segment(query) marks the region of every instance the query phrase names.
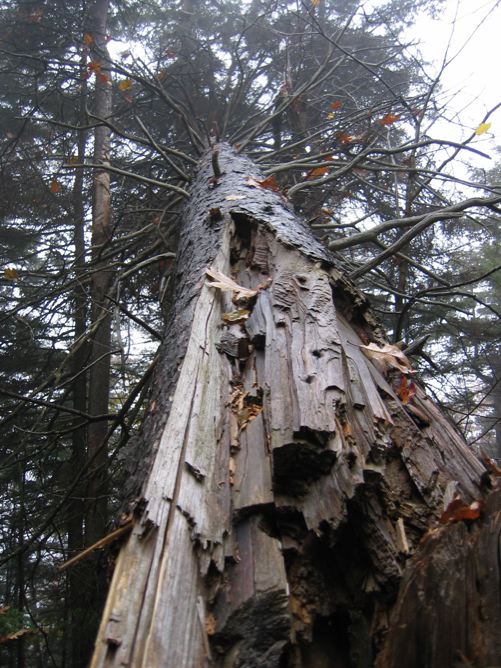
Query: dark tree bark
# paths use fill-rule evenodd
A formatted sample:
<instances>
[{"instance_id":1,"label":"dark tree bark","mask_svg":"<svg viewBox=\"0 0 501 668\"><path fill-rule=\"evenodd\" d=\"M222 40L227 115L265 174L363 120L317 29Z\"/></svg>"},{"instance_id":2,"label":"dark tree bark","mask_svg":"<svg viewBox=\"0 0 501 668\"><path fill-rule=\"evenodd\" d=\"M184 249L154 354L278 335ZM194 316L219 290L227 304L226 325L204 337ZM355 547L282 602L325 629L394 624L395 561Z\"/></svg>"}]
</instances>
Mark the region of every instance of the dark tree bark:
<instances>
[{"instance_id":1,"label":"dark tree bark","mask_svg":"<svg viewBox=\"0 0 501 668\"><path fill-rule=\"evenodd\" d=\"M106 262L100 258L111 238L110 175L106 170L95 170L93 182L92 225L92 257L94 269L91 288L93 336L91 342L90 367L90 383L88 401L88 412L92 415L106 414L108 410L110 381L111 327L110 305L106 295L110 282L111 272ZM88 456L90 464L88 492L89 504L86 522L86 542L90 545L104 535L108 520L107 513L108 493L106 439L108 424L104 421L90 422L88 430ZM108 0L96 0L93 7L93 26L94 62L101 67L96 73L95 100L95 113L98 118L108 119L111 114L111 83L105 71L107 67L106 30L108 7ZM99 125L94 132L94 162L108 164L110 157L110 130L106 125Z\"/></svg>"},{"instance_id":2,"label":"dark tree bark","mask_svg":"<svg viewBox=\"0 0 501 668\"><path fill-rule=\"evenodd\" d=\"M73 408L83 413L87 413L87 374L84 370L88 362L88 350L82 342L87 326L87 297L84 280L86 247L85 238L84 176L84 170L77 170L72 191L72 201L74 220L73 240L75 251L75 267L76 285L74 291L75 342L79 342L79 346L74 353L72 372L73 377L72 386ZM68 628L72 660L71 667L85 666L85 659L89 654L88 644L82 631L82 620L86 615L82 608L88 589L85 577L86 566L77 566L68 570ZM68 557L72 558L84 548L85 508L85 485L78 483L67 506L68 528ZM78 417L75 421L72 437L72 454L68 475L68 487L72 484L76 472L83 470L86 463L87 428L85 421ZM79 132L77 147L77 158L80 164L84 162L87 137L87 130ZM84 80L80 100L79 118L83 126L85 122L85 109L87 98L87 86ZM86 66L86 57L83 55L81 66L83 72Z\"/></svg>"},{"instance_id":3,"label":"dark tree bark","mask_svg":"<svg viewBox=\"0 0 501 668\"><path fill-rule=\"evenodd\" d=\"M110 173L104 169L96 169L93 176L92 207L92 277L90 290L91 304L90 312L92 333L85 363L90 369L85 375L84 382L88 380L87 401L87 412L92 416L107 414L109 405L111 348L111 309L107 294L111 280L112 272L102 256L111 239ZM78 607L73 609L73 618L72 665L76 668L83 668L88 662L106 593L106 566L98 551L92 557L76 567L76 576L84 586L74 587L80 595ZM107 438L108 423L102 420L89 422L87 429L87 471L85 497L85 523L84 540L87 547L106 534L108 523L108 498L109 492ZM111 116L112 94L106 32L109 0L95 0L90 7L89 32L92 38L91 58L95 66L94 114L99 118L106 119ZM110 164L110 129L104 125L98 125L94 131L94 164Z\"/></svg>"},{"instance_id":4,"label":"dark tree bark","mask_svg":"<svg viewBox=\"0 0 501 668\"><path fill-rule=\"evenodd\" d=\"M119 552L91 667L117 666L189 668L207 666L318 668L323 666L360 668L391 665L445 668L447 664L420 658L406 660L417 646L394 643L401 617L410 625L401 584L416 568L425 545L410 559L418 543L458 492L467 503L478 497L483 468L458 434L419 387L411 403L404 405L393 388L401 382L401 371L378 369L362 350L365 343L386 343L364 297L350 284L322 245L276 193L259 186L260 174L250 160L221 144L217 160L222 176L214 178L214 152L203 157L184 216L171 309L155 389L140 441L130 455L137 482L134 530ZM213 287L205 274L208 267L257 292L254 297ZM464 523L441 529L443 536L469 533Z\"/></svg>"}]
</instances>

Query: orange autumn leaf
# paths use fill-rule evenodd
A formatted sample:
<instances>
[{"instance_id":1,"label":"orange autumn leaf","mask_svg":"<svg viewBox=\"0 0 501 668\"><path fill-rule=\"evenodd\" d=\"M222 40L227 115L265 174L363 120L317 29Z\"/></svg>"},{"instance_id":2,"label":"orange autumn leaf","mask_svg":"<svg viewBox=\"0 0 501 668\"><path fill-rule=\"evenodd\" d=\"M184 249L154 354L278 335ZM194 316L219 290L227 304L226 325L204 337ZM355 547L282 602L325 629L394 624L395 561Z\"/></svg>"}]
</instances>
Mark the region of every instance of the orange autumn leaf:
<instances>
[{"instance_id":1,"label":"orange autumn leaf","mask_svg":"<svg viewBox=\"0 0 501 668\"><path fill-rule=\"evenodd\" d=\"M336 135L336 139L340 144L345 145L352 142L353 140L353 136L346 134L348 133L342 132L338 132Z\"/></svg>"},{"instance_id":2,"label":"orange autumn leaf","mask_svg":"<svg viewBox=\"0 0 501 668\"><path fill-rule=\"evenodd\" d=\"M469 505L464 502L461 498L457 497L451 501L438 521L443 524L466 520L475 520L479 518L485 504L479 500L474 501Z\"/></svg>"},{"instance_id":3,"label":"orange autumn leaf","mask_svg":"<svg viewBox=\"0 0 501 668\"><path fill-rule=\"evenodd\" d=\"M403 404L408 404L412 399L416 393L416 389L415 385L413 381L408 379L406 375L402 375L401 377L399 386L397 390L397 394Z\"/></svg>"},{"instance_id":4,"label":"orange autumn leaf","mask_svg":"<svg viewBox=\"0 0 501 668\"><path fill-rule=\"evenodd\" d=\"M50 183L50 191L53 193L59 193L61 190L61 185L58 181L57 179L53 178Z\"/></svg>"},{"instance_id":5,"label":"orange autumn leaf","mask_svg":"<svg viewBox=\"0 0 501 668\"><path fill-rule=\"evenodd\" d=\"M217 629L217 625L216 620L213 614L209 613L206 618L205 621L205 629L208 636L211 636L215 634Z\"/></svg>"},{"instance_id":6,"label":"orange autumn leaf","mask_svg":"<svg viewBox=\"0 0 501 668\"><path fill-rule=\"evenodd\" d=\"M338 109L342 108L343 104L340 100L338 100L333 102L329 105L331 110L334 111L338 110Z\"/></svg>"},{"instance_id":7,"label":"orange autumn leaf","mask_svg":"<svg viewBox=\"0 0 501 668\"><path fill-rule=\"evenodd\" d=\"M378 119L378 123L382 126L387 126L391 125L400 119L400 116L395 114L387 113L380 119Z\"/></svg>"},{"instance_id":8,"label":"orange autumn leaf","mask_svg":"<svg viewBox=\"0 0 501 668\"><path fill-rule=\"evenodd\" d=\"M352 432L351 425L347 422L343 422L342 425L343 436L346 438L348 438L352 436Z\"/></svg>"},{"instance_id":9,"label":"orange autumn leaf","mask_svg":"<svg viewBox=\"0 0 501 668\"><path fill-rule=\"evenodd\" d=\"M88 65L88 68L91 73L97 73L101 72L102 67L100 63L95 61L90 61Z\"/></svg>"},{"instance_id":10,"label":"orange autumn leaf","mask_svg":"<svg viewBox=\"0 0 501 668\"><path fill-rule=\"evenodd\" d=\"M266 189L276 192L280 192L281 190L280 186L274 175L270 175L265 179L257 182L260 187Z\"/></svg>"},{"instance_id":11,"label":"orange autumn leaf","mask_svg":"<svg viewBox=\"0 0 501 668\"><path fill-rule=\"evenodd\" d=\"M88 46L93 43L93 38L91 34L87 33L85 33L83 39L83 43L87 46Z\"/></svg>"},{"instance_id":12,"label":"orange autumn leaf","mask_svg":"<svg viewBox=\"0 0 501 668\"><path fill-rule=\"evenodd\" d=\"M124 79L118 83L118 89L121 91L126 91L131 89L133 84L132 80L130 79Z\"/></svg>"},{"instance_id":13,"label":"orange autumn leaf","mask_svg":"<svg viewBox=\"0 0 501 668\"><path fill-rule=\"evenodd\" d=\"M324 175L329 172L329 167L316 167L318 168L314 168L308 172L306 176L306 180L308 180L315 179Z\"/></svg>"},{"instance_id":14,"label":"orange autumn leaf","mask_svg":"<svg viewBox=\"0 0 501 668\"><path fill-rule=\"evenodd\" d=\"M492 474L497 477L501 477L501 468L498 467L494 460L486 456L482 456L481 460L489 471Z\"/></svg>"},{"instance_id":15,"label":"orange autumn leaf","mask_svg":"<svg viewBox=\"0 0 501 668\"><path fill-rule=\"evenodd\" d=\"M97 73L97 75L98 78L101 83L108 83L110 80L109 76L106 74L102 72Z\"/></svg>"}]
</instances>

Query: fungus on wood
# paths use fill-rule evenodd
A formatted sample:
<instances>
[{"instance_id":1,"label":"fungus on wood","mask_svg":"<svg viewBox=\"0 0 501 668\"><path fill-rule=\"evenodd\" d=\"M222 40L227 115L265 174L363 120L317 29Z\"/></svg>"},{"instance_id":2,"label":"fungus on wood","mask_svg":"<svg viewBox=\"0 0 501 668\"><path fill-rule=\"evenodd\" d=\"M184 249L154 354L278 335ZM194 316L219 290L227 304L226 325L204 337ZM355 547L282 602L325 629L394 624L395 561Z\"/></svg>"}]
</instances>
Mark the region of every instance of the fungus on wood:
<instances>
[{"instance_id":1,"label":"fungus on wood","mask_svg":"<svg viewBox=\"0 0 501 668\"><path fill-rule=\"evenodd\" d=\"M397 396L402 370L377 366L364 346L387 343L364 297L345 277L333 257L294 214L280 194L260 185L261 173L249 159L221 143L218 154L219 175L214 179L211 151L202 158L183 217L175 281L151 410L146 419L141 440L130 454L131 478L138 500L134 529L118 555L92 663L93 668L124 666L192 668L206 666L259 668L327 666L362 668L372 666L382 651L387 658L395 645L390 612L399 620L405 605L395 600L416 546L456 493L469 503L480 495L479 482L484 468L420 386L408 405Z\"/></svg>"}]
</instances>

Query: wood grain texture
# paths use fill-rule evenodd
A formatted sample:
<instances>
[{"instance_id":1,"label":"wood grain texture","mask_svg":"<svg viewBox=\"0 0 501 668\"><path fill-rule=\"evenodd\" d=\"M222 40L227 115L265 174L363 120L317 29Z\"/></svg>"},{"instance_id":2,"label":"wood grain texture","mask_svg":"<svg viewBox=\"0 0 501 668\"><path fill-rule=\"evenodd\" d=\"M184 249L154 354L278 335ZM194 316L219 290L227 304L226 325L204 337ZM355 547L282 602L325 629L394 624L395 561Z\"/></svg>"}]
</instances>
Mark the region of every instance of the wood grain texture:
<instances>
[{"instance_id":1,"label":"wood grain texture","mask_svg":"<svg viewBox=\"0 0 501 668\"><path fill-rule=\"evenodd\" d=\"M345 279L330 254L290 210L279 194L249 184L248 177L260 177L250 160L222 144L219 149L220 179L213 183L210 152L202 160L185 213L171 313L155 389L161 414L148 419L143 431L143 451L131 453L131 464L143 456L134 484L144 501L138 506L134 531L119 554L92 664L92 668L127 666L191 668L205 665L226 668L333 666L351 668L394 665L377 658L400 649L389 620L401 584L415 566L413 554L422 536L435 523L454 492L469 501L479 496L482 465L420 387L413 403L426 420L419 420L396 396L400 372L381 373L362 351L361 345L385 342L364 296ZM207 285L204 271L209 265L258 294L243 305L251 314L239 323L226 324L223 315L243 306L232 302L232 294ZM416 662L415 666L442 668L450 664ZM218 208L217 221L209 212Z\"/></svg>"}]
</instances>

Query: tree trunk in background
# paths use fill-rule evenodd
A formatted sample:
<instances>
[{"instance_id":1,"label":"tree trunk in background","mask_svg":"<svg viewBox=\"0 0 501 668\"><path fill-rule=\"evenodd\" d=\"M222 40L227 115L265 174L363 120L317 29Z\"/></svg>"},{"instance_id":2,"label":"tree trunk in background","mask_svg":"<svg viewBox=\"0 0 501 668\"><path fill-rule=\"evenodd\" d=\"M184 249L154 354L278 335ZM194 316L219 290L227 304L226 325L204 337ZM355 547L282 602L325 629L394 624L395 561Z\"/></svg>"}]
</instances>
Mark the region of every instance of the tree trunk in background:
<instances>
[{"instance_id":1,"label":"tree trunk in background","mask_svg":"<svg viewBox=\"0 0 501 668\"><path fill-rule=\"evenodd\" d=\"M104 170L96 170L94 175L92 213L92 250L93 274L91 291L92 305L92 322L96 327L92 340L89 398L89 412L92 416L108 413L110 377L110 340L111 324L110 305L106 295L110 280L110 270L100 258L111 237L110 180L109 173ZM87 518L86 534L87 542L92 543L102 537L107 525L107 462L106 449L103 445L107 431L107 421L99 421L89 424L88 454L91 465L88 493L90 501L90 511ZM106 20L108 8L108 0L97 0L94 9L94 26L95 61L101 65L101 70L96 75L95 104L95 115L99 118L109 118L111 111L111 82L102 78L106 78ZM110 129L103 125L95 128L94 163L109 163Z\"/></svg>"},{"instance_id":2,"label":"tree trunk in background","mask_svg":"<svg viewBox=\"0 0 501 668\"><path fill-rule=\"evenodd\" d=\"M110 175L104 170L95 170L93 182L92 220L92 248L91 319L93 330L89 362L88 413L92 416L108 414L110 382L111 322L110 306L106 296L111 276L110 270L101 256L111 238ZM108 462L106 440L108 425L105 420L89 423L87 448L88 468L87 503L85 525L85 545L91 545L106 534L108 519ZM106 42L106 26L109 0L96 0L92 10L92 61L95 65L95 89L94 116L105 119L110 117L112 88L109 76ZM88 590L83 606L87 613L82 642L86 649L77 665L86 665L106 591L106 568L98 553L85 564L86 571L84 577ZM106 126L102 125L95 128L93 163L109 163L110 131Z\"/></svg>"},{"instance_id":3,"label":"tree trunk in background","mask_svg":"<svg viewBox=\"0 0 501 668\"><path fill-rule=\"evenodd\" d=\"M404 615L406 593L400 585L420 566L426 543L409 559L420 540L458 491L468 503L478 496L482 466L420 387L410 405L404 405L395 392L402 375L397 369L383 374L361 350L364 343L385 341L363 296L345 279L324 248L289 210L279 195L255 183L261 176L251 161L222 144L219 157L222 177L214 179L210 152L202 160L184 216L175 286L155 392L130 469L145 480L136 504L134 530L119 553L91 667L192 668L206 666L278 668L367 668L374 665L392 665L443 668L450 664L428 660L427 637L419 637L420 646L399 644L397 658L391 641L403 617L409 635L415 621ZM454 542L459 573L462 550L472 560L484 529L479 521L470 535L462 522L431 533L431 541L469 536L466 547ZM254 299L241 294L235 305L231 293L207 285L205 271L208 266L259 292ZM435 622L440 640L468 656L469 636L446 638L444 624L453 624L453 613ZM438 596L442 581L430 581L430 594ZM421 614L431 615L423 599Z\"/></svg>"},{"instance_id":4,"label":"tree trunk in background","mask_svg":"<svg viewBox=\"0 0 501 668\"><path fill-rule=\"evenodd\" d=\"M87 295L84 282L86 252L85 237L84 182L84 170L76 170L72 194L72 200L74 220L74 236L76 285L74 291L75 342L79 342L86 332L87 324ZM71 657L71 667L84 666L86 649L85 640L82 630L87 612L82 607L88 587L85 578L85 566L77 565L68 571L68 603ZM72 558L84 548L85 494L84 484L77 484L67 507L68 523L68 558ZM88 346L80 345L74 352L72 371L74 379L72 383L73 407L83 413L87 413L87 386L88 374L82 370L88 365ZM87 430L85 421L78 417L75 421L75 429L72 435L72 453L68 476L68 488L72 484L75 474L83 470L86 462ZM85 151L87 140L87 131L83 130L78 134L77 159L80 165L85 162ZM87 83L83 79L79 113L80 123L83 127L86 122ZM86 73L86 56L82 56L82 74Z\"/></svg>"}]
</instances>

